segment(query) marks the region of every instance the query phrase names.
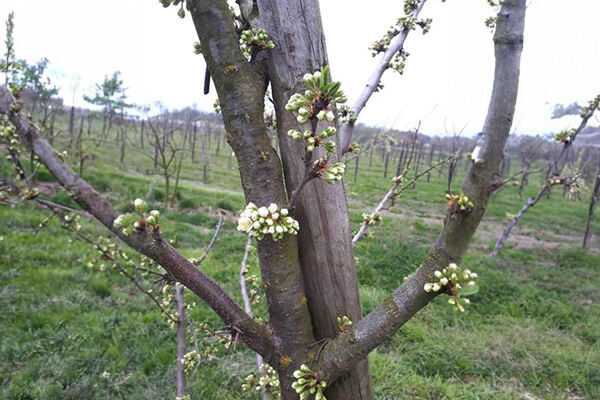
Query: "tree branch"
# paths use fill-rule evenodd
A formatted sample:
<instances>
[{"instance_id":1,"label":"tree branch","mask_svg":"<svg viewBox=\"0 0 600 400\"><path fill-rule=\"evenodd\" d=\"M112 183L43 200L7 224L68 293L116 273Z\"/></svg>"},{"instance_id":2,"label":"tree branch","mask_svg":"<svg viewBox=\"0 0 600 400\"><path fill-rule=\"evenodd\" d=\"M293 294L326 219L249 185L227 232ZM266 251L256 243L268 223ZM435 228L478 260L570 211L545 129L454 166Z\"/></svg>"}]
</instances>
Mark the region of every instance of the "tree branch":
<instances>
[{"instance_id":1,"label":"tree branch","mask_svg":"<svg viewBox=\"0 0 600 400\"><path fill-rule=\"evenodd\" d=\"M360 113L368 101L379 85L384 72L389 68L389 65L396 53L403 50L404 44L407 37L412 29L404 28L398 35L393 38L384 54L378 63L362 93L356 100L352 108L354 112L354 117L358 118ZM343 124L340 130L340 156L348 151L352 140L355 122L351 120L348 124ZM426 0L421 0L413 11L412 16L416 18L425 4Z\"/></svg>"},{"instance_id":2,"label":"tree branch","mask_svg":"<svg viewBox=\"0 0 600 400\"><path fill-rule=\"evenodd\" d=\"M236 326L242 333L243 339L248 346L268 359L276 355L277 349L265 327L259 324L242 311L236 303L224 292L220 286L192 264L159 236L152 236L144 231L126 236L118 229L114 227L113 222L118 215L107 200L99 195L91 186L60 161L46 140L40 137L39 128L20 112L20 107L6 87L0 87L0 114L7 115L21 141L35 153L40 160L82 207L125 243L137 251L155 261L198 296L219 315L226 324Z\"/></svg>"},{"instance_id":3,"label":"tree branch","mask_svg":"<svg viewBox=\"0 0 600 400\"><path fill-rule=\"evenodd\" d=\"M439 161L416 175L406 184L397 191L403 181L399 179L392 186L375 208L371 214L369 219L373 220L380 211L384 209L385 205L388 201L393 200L408 189L410 187L420 178L451 160L455 159L458 155L454 155ZM368 229L369 223L365 220L351 241L354 248L362 236L365 234L367 229Z\"/></svg>"},{"instance_id":4,"label":"tree branch","mask_svg":"<svg viewBox=\"0 0 600 400\"><path fill-rule=\"evenodd\" d=\"M481 141L480 161L471 164L468 174L463 183L463 192L474 202L474 208L469 213L454 213L449 209L444 222L444 227L432 249L419 268L398 288L367 316L353 325L353 328L338 336L326 345L316 368L320 377L329 383L340 377L356 363L392 335L435 297L437 293L427 292L423 289L424 284L432 280L434 271L443 269L451 262L460 263L467 249L472 237L483 216L489 200L491 186L503 159L503 152L513 119L518 88L520 59L522 48L526 0L504 0L498 16L498 22L494 37L496 61L493 90Z\"/></svg>"}]
</instances>

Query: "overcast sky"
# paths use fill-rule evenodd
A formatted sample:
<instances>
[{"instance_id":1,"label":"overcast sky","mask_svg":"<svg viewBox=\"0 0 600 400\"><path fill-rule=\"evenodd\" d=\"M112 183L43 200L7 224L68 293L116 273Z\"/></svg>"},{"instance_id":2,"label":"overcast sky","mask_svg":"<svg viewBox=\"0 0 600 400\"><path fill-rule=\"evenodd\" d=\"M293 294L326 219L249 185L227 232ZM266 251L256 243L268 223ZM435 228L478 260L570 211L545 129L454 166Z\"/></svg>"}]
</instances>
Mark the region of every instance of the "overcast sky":
<instances>
[{"instance_id":1,"label":"overcast sky","mask_svg":"<svg viewBox=\"0 0 600 400\"><path fill-rule=\"evenodd\" d=\"M94 84L103 80L105 75L120 70L131 101L140 104L152 104L159 99L169 107L184 107L196 103L199 109L212 110L214 89L209 97L202 94L204 67L202 57L193 54L192 45L197 38L190 18L178 19L175 8L163 9L157 0L26 0L0 0L0 16L3 20L11 9L15 11L15 37L17 57L34 61L46 56L50 61L51 78L59 85L66 104L70 104L76 84L75 104L84 105L82 96L93 92ZM374 95L361 115L361 122L384 127L413 128L419 119L423 119L422 130L428 134L450 134L465 127L465 134L477 133L482 127L490 95L493 71L493 53L492 34L483 21L493 13L486 0L428 0L421 16L434 18L431 32L426 35L414 31L408 38L405 46L410 55L403 77L389 70L383 77L384 90ZM529 0L521 74L521 82L514 128L518 133L541 134L576 125L576 118L550 120L550 111L555 103L586 102L600 92L600 0ZM332 72L335 80L341 80L351 103L366 83L375 63L368 49L370 44L381 36L401 13L403 1L397 0L321 0L321 8Z\"/></svg>"}]
</instances>

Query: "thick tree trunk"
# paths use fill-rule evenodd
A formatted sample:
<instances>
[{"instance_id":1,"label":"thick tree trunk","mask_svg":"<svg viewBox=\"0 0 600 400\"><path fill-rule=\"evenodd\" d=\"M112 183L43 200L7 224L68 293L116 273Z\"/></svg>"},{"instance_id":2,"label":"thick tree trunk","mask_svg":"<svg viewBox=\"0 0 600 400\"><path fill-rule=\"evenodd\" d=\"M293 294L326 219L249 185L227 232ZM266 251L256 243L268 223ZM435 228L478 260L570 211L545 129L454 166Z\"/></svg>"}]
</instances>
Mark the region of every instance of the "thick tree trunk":
<instances>
[{"instance_id":1,"label":"thick tree trunk","mask_svg":"<svg viewBox=\"0 0 600 400\"><path fill-rule=\"evenodd\" d=\"M355 321L361 319L361 311L351 238L345 188L342 183L328 184L321 180L313 180L307 184L300 193L294 216L300 223L298 241L306 294L313 324L314 335L317 340L335 337L339 333L336 318L345 315ZM293 189L301 182L304 174L303 146L291 140L287 134L289 129L298 129L298 124L294 116L284 108L291 95L305 90L302 80L304 73L313 72L328 63L318 0L297 1L291 0L258 0L259 25L269 33L276 45L275 49L269 53L269 71L277 118L277 128L288 193L292 193ZM364 360L357 364L353 370L328 388L326 394L328 400L373 399L368 362Z\"/></svg>"},{"instance_id":2,"label":"thick tree trunk","mask_svg":"<svg viewBox=\"0 0 600 400\"><path fill-rule=\"evenodd\" d=\"M239 48L239 39L231 21L231 13L226 2L214 0L190 1L188 6L201 42L208 49L203 52L220 100L228 141L235 153L239 168L246 201L263 207L273 203L282 206L288 201L279 157L271 146L264 120L264 78L243 56ZM309 345L315 340L311 324L311 317L306 300L304 280L299 258L297 238L291 235L287 235L275 242L270 236L258 241L257 246L270 317L269 327L287 354L271 364L278 371L283 399L296 399L297 395L291 386L294 380L292 373L305 360Z\"/></svg>"}]
</instances>

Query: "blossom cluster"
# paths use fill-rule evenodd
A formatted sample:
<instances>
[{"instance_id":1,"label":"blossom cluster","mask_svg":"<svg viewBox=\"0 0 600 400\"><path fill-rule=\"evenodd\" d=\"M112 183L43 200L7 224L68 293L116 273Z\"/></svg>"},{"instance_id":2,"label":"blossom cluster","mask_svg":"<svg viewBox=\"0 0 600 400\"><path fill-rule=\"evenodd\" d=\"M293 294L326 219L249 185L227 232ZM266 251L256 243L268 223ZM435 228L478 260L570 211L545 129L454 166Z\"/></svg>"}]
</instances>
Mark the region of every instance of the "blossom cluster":
<instances>
[{"instance_id":1,"label":"blossom cluster","mask_svg":"<svg viewBox=\"0 0 600 400\"><path fill-rule=\"evenodd\" d=\"M341 105L337 108L337 112L341 123L346 124L356 121L355 111L349 106L344 104L342 105Z\"/></svg>"},{"instance_id":2,"label":"blossom cluster","mask_svg":"<svg viewBox=\"0 0 600 400\"><path fill-rule=\"evenodd\" d=\"M341 82L330 81L329 76L329 67L325 66L312 74L304 74L303 81L307 89L304 94L296 93L291 96L286 106L286 110L290 111L294 111L298 113L297 119L299 123L305 123L310 120L324 121L332 122L335 118L333 110L333 105L337 103L342 104L348 100L341 89Z\"/></svg>"},{"instance_id":3,"label":"blossom cluster","mask_svg":"<svg viewBox=\"0 0 600 400\"><path fill-rule=\"evenodd\" d=\"M188 352L183 356L181 361L184 367L185 372L191 372L199 361L201 360L201 355L195 350L191 350L193 351Z\"/></svg>"},{"instance_id":4,"label":"blossom cluster","mask_svg":"<svg viewBox=\"0 0 600 400\"><path fill-rule=\"evenodd\" d=\"M306 150L312 152L317 147L321 145L325 148L328 154L332 154L335 149L335 143L328 141L323 141L329 137L334 136L337 132L336 127L329 126L317 134L308 129L303 132L293 129L288 130L288 136L297 141L304 140L306 146Z\"/></svg>"},{"instance_id":5,"label":"blossom cluster","mask_svg":"<svg viewBox=\"0 0 600 400\"><path fill-rule=\"evenodd\" d=\"M396 20L395 25L391 27L382 38L374 42L369 48L372 52L374 58L377 54L386 52L393 38L397 36L400 32L414 30L418 27L422 28L422 33L424 34L428 33L431 27L432 18L420 19L415 16L417 8L419 7L420 0L405 0L403 9L404 15Z\"/></svg>"},{"instance_id":6,"label":"blossom cluster","mask_svg":"<svg viewBox=\"0 0 600 400\"><path fill-rule=\"evenodd\" d=\"M299 370L294 371L293 375L296 379L292 386L292 387L300 397L300 400L305 400L314 395L314 400L326 400L326 398L323 394L323 391L326 386L326 382L320 379L317 373L313 371L306 365L302 364Z\"/></svg>"},{"instance_id":7,"label":"blossom cluster","mask_svg":"<svg viewBox=\"0 0 600 400\"><path fill-rule=\"evenodd\" d=\"M377 212L372 215L373 214L362 213L362 215L363 223L369 225L374 225L382 220L381 214Z\"/></svg>"},{"instance_id":8,"label":"blossom cluster","mask_svg":"<svg viewBox=\"0 0 600 400\"><path fill-rule=\"evenodd\" d=\"M300 226L297 221L289 216L289 211L285 208L279 209L275 203L271 203L268 207L263 206L259 207L250 201L242 212L238 221L237 231L246 232L260 240L266 235L270 234L275 241L279 240L287 233L292 235L296 235Z\"/></svg>"},{"instance_id":9,"label":"blossom cluster","mask_svg":"<svg viewBox=\"0 0 600 400\"><path fill-rule=\"evenodd\" d=\"M149 232L157 232L159 228L159 222L160 212L157 210L152 210L147 213L147 203L142 199L139 198L134 201L134 207L135 213L121 214L114 220L113 225L116 228L122 228L122 233L127 236L133 233L134 231L139 232L146 230Z\"/></svg>"},{"instance_id":10,"label":"blossom cluster","mask_svg":"<svg viewBox=\"0 0 600 400\"><path fill-rule=\"evenodd\" d=\"M268 38L267 32L263 29L249 29L241 32L240 38L240 47L243 53L246 58L250 58L254 56L258 51L267 50L272 50L275 46L274 42Z\"/></svg>"},{"instance_id":11,"label":"blossom cluster","mask_svg":"<svg viewBox=\"0 0 600 400\"><path fill-rule=\"evenodd\" d=\"M338 162L333 164L328 164L327 168L321 176L321 178L330 184L334 182L339 181L342 179L345 172L346 166L343 162Z\"/></svg>"},{"instance_id":12,"label":"blossom cluster","mask_svg":"<svg viewBox=\"0 0 600 400\"><path fill-rule=\"evenodd\" d=\"M279 398L280 385L277 373L272 367L267 364L262 364L260 367L260 372L257 377L256 373L252 373L245 378L245 382L242 385L242 390L247 391L253 389L257 391L261 391L264 389L273 394L275 398Z\"/></svg>"},{"instance_id":13,"label":"blossom cluster","mask_svg":"<svg viewBox=\"0 0 600 400\"><path fill-rule=\"evenodd\" d=\"M574 129L567 129L559 132L554 135L554 139L559 142L567 143L571 143L571 139L576 130Z\"/></svg>"},{"instance_id":14,"label":"blossom cluster","mask_svg":"<svg viewBox=\"0 0 600 400\"><path fill-rule=\"evenodd\" d=\"M600 95L597 95L593 100L589 101L587 106L582 107L581 111L580 112L580 116L581 118L585 118L587 114L591 111L600 110Z\"/></svg>"},{"instance_id":15,"label":"blossom cluster","mask_svg":"<svg viewBox=\"0 0 600 400\"><path fill-rule=\"evenodd\" d=\"M474 205L465 194L461 193L460 195L456 195L446 194L446 197L449 201L449 206L451 213L463 212L467 212L473 209Z\"/></svg>"},{"instance_id":16,"label":"blossom cluster","mask_svg":"<svg viewBox=\"0 0 600 400\"><path fill-rule=\"evenodd\" d=\"M464 271L453 262L446 268L441 271L437 270L434 273L436 280L432 282L425 283L424 288L425 292L439 292L442 288L446 288L448 293L453 297L447 301L455 311L464 312L466 306L470 304L470 299L461 297L477 293L479 289L476 282L477 274L467 269Z\"/></svg>"},{"instance_id":17,"label":"blossom cluster","mask_svg":"<svg viewBox=\"0 0 600 400\"><path fill-rule=\"evenodd\" d=\"M342 333L346 332L349 327L352 326L352 322L350 318L345 315L341 317L337 317L337 324L338 328Z\"/></svg>"}]
</instances>

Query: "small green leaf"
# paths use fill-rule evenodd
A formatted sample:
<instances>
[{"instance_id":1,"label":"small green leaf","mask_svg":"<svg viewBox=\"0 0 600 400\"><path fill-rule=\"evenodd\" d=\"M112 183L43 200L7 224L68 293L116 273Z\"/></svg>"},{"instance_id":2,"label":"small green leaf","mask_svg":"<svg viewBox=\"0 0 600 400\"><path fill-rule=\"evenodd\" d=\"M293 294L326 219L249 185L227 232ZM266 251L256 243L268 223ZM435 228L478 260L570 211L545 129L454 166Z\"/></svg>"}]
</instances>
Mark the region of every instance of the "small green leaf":
<instances>
[{"instance_id":1,"label":"small green leaf","mask_svg":"<svg viewBox=\"0 0 600 400\"><path fill-rule=\"evenodd\" d=\"M458 293L462 296L467 296L472 295L478 293L479 289L479 287L476 283L475 285L466 285L458 289Z\"/></svg>"}]
</instances>

